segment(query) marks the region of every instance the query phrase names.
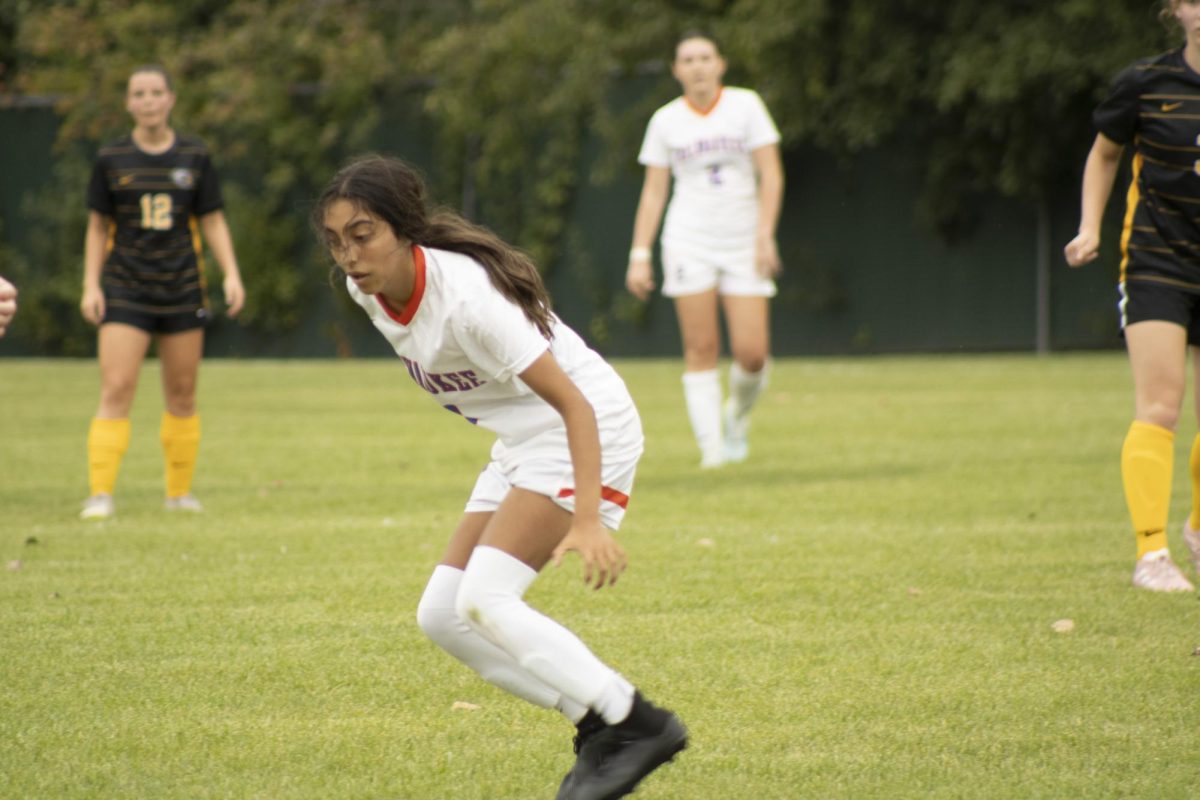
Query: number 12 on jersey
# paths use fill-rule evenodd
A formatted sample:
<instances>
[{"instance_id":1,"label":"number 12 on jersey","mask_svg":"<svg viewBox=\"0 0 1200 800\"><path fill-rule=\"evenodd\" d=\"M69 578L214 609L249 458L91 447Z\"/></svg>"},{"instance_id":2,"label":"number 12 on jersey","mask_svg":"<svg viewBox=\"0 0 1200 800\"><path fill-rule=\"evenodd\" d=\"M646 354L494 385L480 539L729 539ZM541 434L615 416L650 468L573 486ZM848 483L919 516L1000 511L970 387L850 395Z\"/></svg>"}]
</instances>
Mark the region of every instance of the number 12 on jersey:
<instances>
[{"instance_id":1,"label":"number 12 on jersey","mask_svg":"<svg viewBox=\"0 0 1200 800\"><path fill-rule=\"evenodd\" d=\"M171 194L166 193L142 194L140 199L141 217L141 225L143 229L162 230L169 230L172 226L172 212L173 206Z\"/></svg>"}]
</instances>

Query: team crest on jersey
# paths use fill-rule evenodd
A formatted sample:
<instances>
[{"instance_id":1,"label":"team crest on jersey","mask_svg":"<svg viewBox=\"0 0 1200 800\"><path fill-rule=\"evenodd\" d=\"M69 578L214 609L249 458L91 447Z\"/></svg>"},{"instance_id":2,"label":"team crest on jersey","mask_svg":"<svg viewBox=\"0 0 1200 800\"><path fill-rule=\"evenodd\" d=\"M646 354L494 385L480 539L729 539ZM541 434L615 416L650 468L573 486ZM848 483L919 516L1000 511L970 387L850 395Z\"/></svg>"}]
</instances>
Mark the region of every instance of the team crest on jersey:
<instances>
[{"instance_id":1,"label":"team crest on jersey","mask_svg":"<svg viewBox=\"0 0 1200 800\"><path fill-rule=\"evenodd\" d=\"M170 176L171 181L177 186L182 189L190 189L194 184L194 178L191 170L184 168L177 168L171 171Z\"/></svg>"}]
</instances>

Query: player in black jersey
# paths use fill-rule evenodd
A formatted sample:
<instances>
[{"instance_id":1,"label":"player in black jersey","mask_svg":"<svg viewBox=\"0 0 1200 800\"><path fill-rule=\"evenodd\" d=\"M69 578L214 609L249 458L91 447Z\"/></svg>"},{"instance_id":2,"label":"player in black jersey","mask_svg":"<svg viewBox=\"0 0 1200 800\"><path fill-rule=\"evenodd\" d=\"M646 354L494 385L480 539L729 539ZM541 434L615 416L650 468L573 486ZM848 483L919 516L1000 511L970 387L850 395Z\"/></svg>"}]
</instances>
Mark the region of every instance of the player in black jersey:
<instances>
[{"instance_id":1,"label":"player in black jersey","mask_svg":"<svg viewBox=\"0 0 1200 800\"><path fill-rule=\"evenodd\" d=\"M1092 117L1098 133L1086 163L1082 187L1082 216L1078 234L1065 248L1066 261L1074 268L1097 258L1101 221L1125 146L1133 147L1132 175L1122 236L1119 290L1120 323L1130 359L1135 389L1135 418L1125 438L1121 456L1122 480L1137 542L1137 558L1132 584L1153 591L1193 591L1192 585L1170 558L1166 530L1172 481L1173 439L1185 390L1188 346L1193 348L1194 374L1200 379L1200 223L1200 0L1163 0L1162 19L1183 28L1185 46L1135 63L1120 73ZM1193 491L1192 510L1184 526L1184 538L1196 567L1200 570L1200 434L1193 442L1189 464ZM1200 418L1200 386L1198 382L1197 414Z\"/></svg>"},{"instance_id":2,"label":"player in black jersey","mask_svg":"<svg viewBox=\"0 0 1200 800\"><path fill-rule=\"evenodd\" d=\"M218 179L202 141L176 133L168 124L175 98L168 74L159 66L145 66L133 71L128 83L125 107L134 120L133 132L101 148L86 195L90 212L85 244L82 314L88 321L99 326L98 345L101 380L99 407L89 429L88 446L90 495L80 515L85 519L104 519L115 513L112 495L120 463L130 439L129 415L141 367L152 339L156 341L166 408L160 430L166 463L166 508L198 511L202 508L190 491L201 432L194 400L198 368L203 348L203 329L210 316L200 244L201 232L224 274L223 288L229 317L237 314L244 303L244 292L229 230L224 217Z\"/></svg>"}]
</instances>

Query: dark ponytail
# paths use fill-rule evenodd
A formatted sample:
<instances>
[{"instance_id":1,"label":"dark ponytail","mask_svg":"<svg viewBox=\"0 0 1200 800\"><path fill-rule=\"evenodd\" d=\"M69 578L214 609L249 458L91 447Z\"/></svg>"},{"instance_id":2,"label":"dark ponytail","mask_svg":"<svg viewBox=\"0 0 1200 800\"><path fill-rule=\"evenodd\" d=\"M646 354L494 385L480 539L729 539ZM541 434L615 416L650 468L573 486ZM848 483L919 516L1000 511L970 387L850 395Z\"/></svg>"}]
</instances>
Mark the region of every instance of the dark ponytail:
<instances>
[{"instance_id":1,"label":"dark ponytail","mask_svg":"<svg viewBox=\"0 0 1200 800\"><path fill-rule=\"evenodd\" d=\"M385 221L396 236L423 246L455 252L468 256L483 266L495 288L518 307L545 338L552 338L551 302L536 266L526 253L508 244L487 228L470 222L450 209L428 210L424 182L416 168L397 158L369 154L350 162L334 176L316 203L312 219L315 230L322 231L325 214L330 204L339 199L345 199Z\"/></svg>"}]
</instances>

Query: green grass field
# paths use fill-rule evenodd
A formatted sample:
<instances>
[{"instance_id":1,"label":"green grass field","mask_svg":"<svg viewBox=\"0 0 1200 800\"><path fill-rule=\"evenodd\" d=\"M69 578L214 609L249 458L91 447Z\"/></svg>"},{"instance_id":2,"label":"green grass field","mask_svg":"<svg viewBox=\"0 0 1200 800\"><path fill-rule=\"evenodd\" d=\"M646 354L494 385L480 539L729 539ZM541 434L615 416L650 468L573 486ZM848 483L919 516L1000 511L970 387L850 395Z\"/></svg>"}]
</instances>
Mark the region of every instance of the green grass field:
<instances>
[{"instance_id":1,"label":"green grass field","mask_svg":"<svg viewBox=\"0 0 1200 800\"><path fill-rule=\"evenodd\" d=\"M653 698L678 711L692 731L692 747L638 790L644 800L843 798L1181 798L1197 796L1200 606L1195 595L1155 596L1129 588L1134 546L1122 500L1117 459L1133 402L1123 355L1108 353L1046 357L996 356L780 360L756 418L748 464L701 474L682 405L677 361L619 362L642 411L649 443L622 536L632 567L615 589L584 590L577 561L542 576L530 602L563 621ZM416 800L550 799L572 761L569 724L490 687L426 641L414 622L416 602L486 455L491 438L431 404L397 362L207 362L200 377L204 435L196 491L209 510L198 517L162 512L157 364L146 366L118 491L118 518L100 525L75 519L85 488L84 440L98 385L94 362L0 360L0 582L0 798L402 798ZM1186 558L1178 533L1191 495L1184 463L1196 428L1188 413L1178 435L1171 543L1178 560ZM1069 634L1051 629L1060 618L1075 621Z\"/></svg>"}]
</instances>

